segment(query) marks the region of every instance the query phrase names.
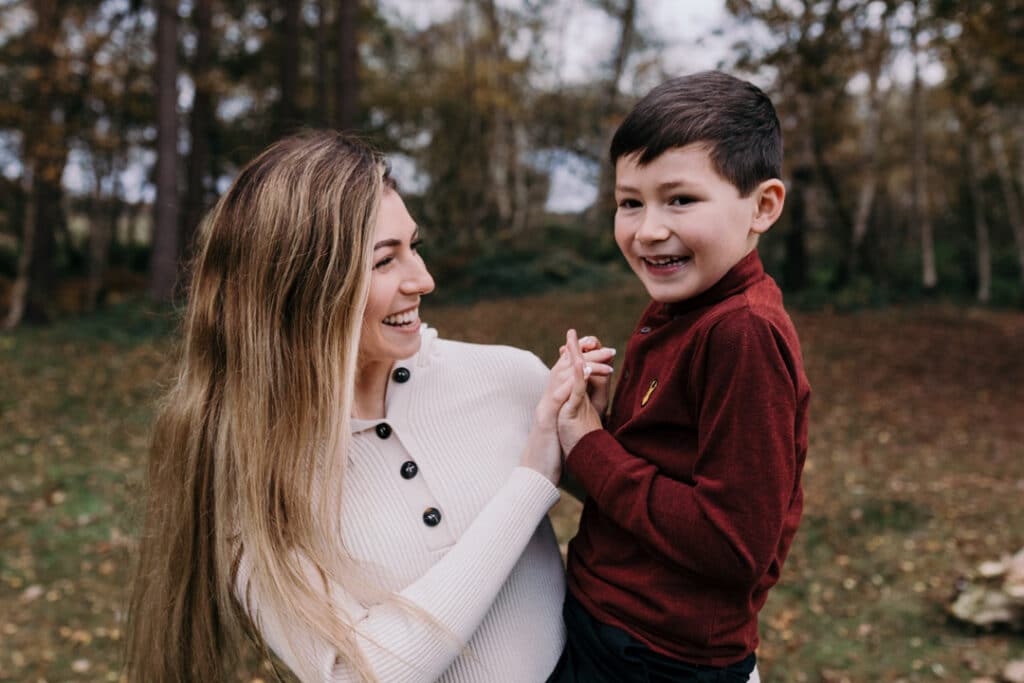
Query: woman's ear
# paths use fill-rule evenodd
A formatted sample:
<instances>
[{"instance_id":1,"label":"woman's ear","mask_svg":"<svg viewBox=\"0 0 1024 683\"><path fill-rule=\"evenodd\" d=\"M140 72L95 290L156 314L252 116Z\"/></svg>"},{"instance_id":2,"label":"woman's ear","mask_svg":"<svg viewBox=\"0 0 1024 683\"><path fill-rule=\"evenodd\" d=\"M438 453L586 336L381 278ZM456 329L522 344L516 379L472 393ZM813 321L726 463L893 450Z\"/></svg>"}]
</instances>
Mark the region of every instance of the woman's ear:
<instances>
[{"instance_id":1,"label":"woman's ear","mask_svg":"<svg viewBox=\"0 0 1024 683\"><path fill-rule=\"evenodd\" d=\"M779 179L773 178L762 182L754 191L755 209L751 226L751 231L759 235L765 233L780 217L784 204L786 191L783 182Z\"/></svg>"}]
</instances>

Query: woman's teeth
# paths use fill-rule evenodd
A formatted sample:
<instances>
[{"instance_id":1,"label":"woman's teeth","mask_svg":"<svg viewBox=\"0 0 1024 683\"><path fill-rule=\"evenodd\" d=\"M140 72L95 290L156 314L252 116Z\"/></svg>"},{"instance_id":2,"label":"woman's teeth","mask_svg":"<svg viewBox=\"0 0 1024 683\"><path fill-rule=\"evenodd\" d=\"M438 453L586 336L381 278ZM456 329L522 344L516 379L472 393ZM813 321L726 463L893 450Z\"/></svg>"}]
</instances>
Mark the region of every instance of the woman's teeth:
<instances>
[{"instance_id":1,"label":"woman's teeth","mask_svg":"<svg viewBox=\"0 0 1024 683\"><path fill-rule=\"evenodd\" d=\"M391 326L402 326L414 323L418 320L418 308L405 312L396 314L386 317L383 321L383 323Z\"/></svg>"}]
</instances>

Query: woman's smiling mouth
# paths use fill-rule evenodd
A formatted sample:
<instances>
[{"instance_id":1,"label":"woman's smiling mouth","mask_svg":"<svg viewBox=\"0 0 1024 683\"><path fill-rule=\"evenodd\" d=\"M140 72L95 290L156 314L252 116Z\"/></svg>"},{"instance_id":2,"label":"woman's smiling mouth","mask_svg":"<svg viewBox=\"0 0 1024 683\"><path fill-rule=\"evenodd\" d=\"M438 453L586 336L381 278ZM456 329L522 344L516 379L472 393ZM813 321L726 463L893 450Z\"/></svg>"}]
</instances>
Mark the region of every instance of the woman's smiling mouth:
<instances>
[{"instance_id":1,"label":"woman's smiling mouth","mask_svg":"<svg viewBox=\"0 0 1024 683\"><path fill-rule=\"evenodd\" d=\"M391 315L383 319L383 324L393 327L406 327L414 325L419 322L418 309L418 305L417 307Z\"/></svg>"}]
</instances>

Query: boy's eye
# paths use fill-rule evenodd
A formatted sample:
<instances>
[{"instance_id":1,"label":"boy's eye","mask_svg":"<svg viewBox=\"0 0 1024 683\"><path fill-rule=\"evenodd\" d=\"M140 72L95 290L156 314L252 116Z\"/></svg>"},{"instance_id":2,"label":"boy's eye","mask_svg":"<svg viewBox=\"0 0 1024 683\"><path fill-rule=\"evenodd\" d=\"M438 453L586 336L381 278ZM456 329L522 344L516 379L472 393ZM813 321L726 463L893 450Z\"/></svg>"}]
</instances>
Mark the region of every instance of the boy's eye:
<instances>
[{"instance_id":1,"label":"boy's eye","mask_svg":"<svg viewBox=\"0 0 1024 683\"><path fill-rule=\"evenodd\" d=\"M637 199L626 198L628 199L622 199L618 204L619 208L627 209L638 208L642 205Z\"/></svg>"},{"instance_id":2,"label":"boy's eye","mask_svg":"<svg viewBox=\"0 0 1024 683\"><path fill-rule=\"evenodd\" d=\"M696 201L695 197L685 196L676 196L671 199L670 204L674 206L682 206L690 204Z\"/></svg>"}]
</instances>

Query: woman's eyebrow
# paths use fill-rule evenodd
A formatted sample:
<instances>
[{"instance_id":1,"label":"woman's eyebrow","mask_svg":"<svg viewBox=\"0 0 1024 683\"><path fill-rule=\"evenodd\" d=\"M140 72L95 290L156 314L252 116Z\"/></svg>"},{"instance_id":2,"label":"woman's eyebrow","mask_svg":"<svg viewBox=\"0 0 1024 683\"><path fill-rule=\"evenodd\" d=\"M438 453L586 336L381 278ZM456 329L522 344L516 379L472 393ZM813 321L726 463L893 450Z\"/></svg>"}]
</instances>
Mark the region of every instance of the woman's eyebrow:
<instances>
[{"instance_id":1,"label":"woman's eyebrow","mask_svg":"<svg viewBox=\"0 0 1024 683\"><path fill-rule=\"evenodd\" d=\"M397 247L402 244L402 240L395 238L390 238L377 242L374 246L374 250L387 247ZM416 225L411 237L410 241L416 241L420 235L420 226Z\"/></svg>"}]
</instances>

